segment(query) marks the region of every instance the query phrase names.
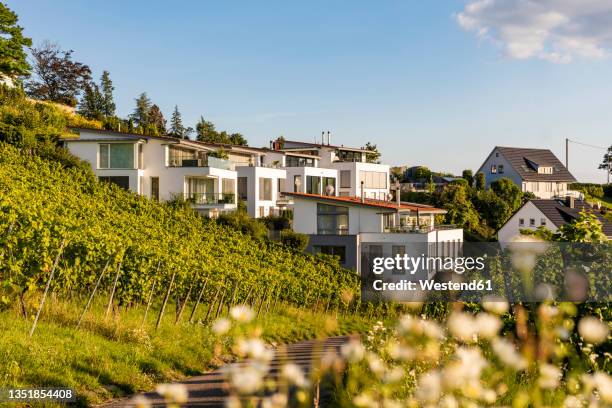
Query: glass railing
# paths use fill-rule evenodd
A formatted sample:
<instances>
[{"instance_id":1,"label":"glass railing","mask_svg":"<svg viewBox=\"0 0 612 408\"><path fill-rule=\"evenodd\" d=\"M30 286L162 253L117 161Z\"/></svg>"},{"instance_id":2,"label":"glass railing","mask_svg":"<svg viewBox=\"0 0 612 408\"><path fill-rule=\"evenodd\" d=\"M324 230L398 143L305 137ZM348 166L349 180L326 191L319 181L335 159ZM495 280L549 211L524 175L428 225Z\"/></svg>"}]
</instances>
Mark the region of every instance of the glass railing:
<instances>
[{"instance_id":1,"label":"glass railing","mask_svg":"<svg viewBox=\"0 0 612 408\"><path fill-rule=\"evenodd\" d=\"M185 199L190 202L197 205L206 205L229 204L236 204L236 195L233 193L185 193Z\"/></svg>"},{"instance_id":2,"label":"glass railing","mask_svg":"<svg viewBox=\"0 0 612 408\"><path fill-rule=\"evenodd\" d=\"M235 166L234 163L228 160L210 156L203 158L192 159L188 159L174 158L170 159L168 166L171 167L210 167L227 170L234 170Z\"/></svg>"}]
</instances>

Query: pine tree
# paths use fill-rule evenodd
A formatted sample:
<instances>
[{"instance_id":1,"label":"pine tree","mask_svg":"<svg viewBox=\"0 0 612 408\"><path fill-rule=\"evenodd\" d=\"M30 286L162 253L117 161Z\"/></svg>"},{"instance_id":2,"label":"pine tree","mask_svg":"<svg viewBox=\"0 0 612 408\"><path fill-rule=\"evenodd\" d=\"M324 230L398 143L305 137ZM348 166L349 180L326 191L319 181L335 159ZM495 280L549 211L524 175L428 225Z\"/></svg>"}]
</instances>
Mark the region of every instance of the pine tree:
<instances>
[{"instance_id":1,"label":"pine tree","mask_svg":"<svg viewBox=\"0 0 612 408\"><path fill-rule=\"evenodd\" d=\"M149 110L149 124L155 128L158 135L166 135L166 121L160 108L154 103Z\"/></svg>"},{"instance_id":2,"label":"pine tree","mask_svg":"<svg viewBox=\"0 0 612 408\"><path fill-rule=\"evenodd\" d=\"M116 104L115 106L113 95L114 87L112 82L110 78L110 73L105 70L101 77L101 84L102 108L102 112L105 117L110 117L115 116Z\"/></svg>"},{"instance_id":3,"label":"pine tree","mask_svg":"<svg viewBox=\"0 0 612 408\"><path fill-rule=\"evenodd\" d=\"M104 117L103 106L103 98L100 92L99 88L97 84L93 82L85 86L84 94L80 102L78 112L87 118L92 119L96 119L100 120Z\"/></svg>"},{"instance_id":4,"label":"pine tree","mask_svg":"<svg viewBox=\"0 0 612 408\"><path fill-rule=\"evenodd\" d=\"M135 109L131 117L136 125L143 131L147 126L150 122L149 112L150 112L152 106L152 102L144 91L136 100L135 98L136 105Z\"/></svg>"},{"instance_id":5,"label":"pine tree","mask_svg":"<svg viewBox=\"0 0 612 408\"><path fill-rule=\"evenodd\" d=\"M175 105L175 108L172 115L170 127L170 134L176 137L181 138L186 138L187 136L186 128L184 126L182 122L182 117L178 109L178 106Z\"/></svg>"},{"instance_id":6,"label":"pine tree","mask_svg":"<svg viewBox=\"0 0 612 408\"><path fill-rule=\"evenodd\" d=\"M7 77L12 80L20 76L25 76L29 74L31 68L27 61L27 56L24 47L30 47L32 43L31 39L22 35L22 27L17 25L18 18L16 14L0 2L0 77Z\"/></svg>"}]
</instances>

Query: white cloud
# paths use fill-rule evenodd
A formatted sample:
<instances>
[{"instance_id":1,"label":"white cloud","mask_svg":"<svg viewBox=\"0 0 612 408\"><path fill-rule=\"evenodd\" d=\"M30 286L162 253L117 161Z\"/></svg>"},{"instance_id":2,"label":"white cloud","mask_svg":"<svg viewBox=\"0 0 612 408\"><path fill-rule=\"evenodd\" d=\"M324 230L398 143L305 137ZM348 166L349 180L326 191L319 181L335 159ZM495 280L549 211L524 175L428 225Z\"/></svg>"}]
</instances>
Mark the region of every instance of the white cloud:
<instances>
[{"instance_id":1,"label":"white cloud","mask_svg":"<svg viewBox=\"0 0 612 408\"><path fill-rule=\"evenodd\" d=\"M462 12L455 16L457 23L465 30L475 32L479 39L490 41L500 47L508 57L520 59L537 58L556 63L567 63L576 58L598 59L607 57L612 49L612 0L470 0Z\"/></svg>"}]
</instances>

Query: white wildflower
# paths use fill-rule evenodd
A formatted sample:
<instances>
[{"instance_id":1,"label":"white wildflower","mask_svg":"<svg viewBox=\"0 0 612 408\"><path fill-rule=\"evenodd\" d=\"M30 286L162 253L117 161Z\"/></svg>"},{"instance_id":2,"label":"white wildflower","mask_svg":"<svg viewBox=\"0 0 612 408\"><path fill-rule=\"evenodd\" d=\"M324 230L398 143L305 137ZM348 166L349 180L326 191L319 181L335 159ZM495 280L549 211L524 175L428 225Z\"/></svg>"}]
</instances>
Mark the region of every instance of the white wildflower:
<instances>
[{"instance_id":1,"label":"white wildflower","mask_svg":"<svg viewBox=\"0 0 612 408\"><path fill-rule=\"evenodd\" d=\"M584 406L583 401L579 398L578 397L573 395L568 395L565 399L563 403L563 408L581 408Z\"/></svg>"},{"instance_id":2,"label":"white wildflower","mask_svg":"<svg viewBox=\"0 0 612 408\"><path fill-rule=\"evenodd\" d=\"M397 382L403 379L405 373L404 372L403 368L399 367L395 367L385 372L383 378L383 382L388 383L392 383Z\"/></svg>"},{"instance_id":3,"label":"white wildflower","mask_svg":"<svg viewBox=\"0 0 612 408\"><path fill-rule=\"evenodd\" d=\"M538 380L538 384L543 388L552 389L556 388L559 385L559 381L562 375L561 370L557 367L553 365L549 364L543 364L539 366L540 376Z\"/></svg>"},{"instance_id":4,"label":"white wildflower","mask_svg":"<svg viewBox=\"0 0 612 408\"><path fill-rule=\"evenodd\" d=\"M239 398L235 396L228 396L225 401L225 408L241 408L242 406Z\"/></svg>"},{"instance_id":5,"label":"white wildflower","mask_svg":"<svg viewBox=\"0 0 612 408\"><path fill-rule=\"evenodd\" d=\"M582 338L587 342L593 344L597 344L601 343L607 339L609 333L609 329L607 325L595 317L591 316L588 316L581 319L578 325L578 330Z\"/></svg>"},{"instance_id":6,"label":"white wildflower","mask_svg":"<svg viewBox=\"0 0 612 408\"><path fill-rule=\"evenodd\" d=\"M414 349L408 346L395 342L390 342L387 347L387 350L391 358L395 360L405 361L409 361L415 358L415 353Z\"/></svg>"},{"instance_id":7,"label":"white wildflower","mask_svg":"<svg viewBox=\"0 0 612 408\"><path fill-rule=\"evenodd\" d=\"M479 313L475 319L476 329L479 336L486 339L491 339L496 336L501 328L502 324L501 320L496 316L486 313Z\"/></svg>"},{"instance_id":8,"label":"white wildflower","mask_svg":"<svg viewBox=\"0 0 612 408\"><path fill-rule=\"evenodd\" d=\"M604 372L596 372L592 377L595 384L603 401L609 404L612 404L612 377Z\"/></svg>"},{"instance_id":9,"label":"white wildflower","mask_svg":"<svg viewBox=\"0 0 612 408\"><path fill-rule=\"evenodd\" d=\"M230 312L231 317L235 320L239 322L247 323L253 320L254 316L254 312L246 305L239 305L232 308Z\"/></svg>"},{"instance_id":10,"label":"white wildflower","mask_svg":"<svg viewBox=\"0 0 612 408\"><path fill-rule=\"evenodd\" d=\"M288 363L283 366L281 372L282 377L288 381L289 383L297 386L301 388L306 387L308 383L305 377L302 369L297 365L293 363Z\"/></svg>"},{"instance_id":11,"label":"white wildflower","mask_svg":"<svg viewBox=\"0 0 612 408\"><path fill-rule=\"evenodd\" d=\"M156 391L159 395L163 396L165 400L171 402L181 404L186 403L188 399L188 391L185 385L181 384L161 384L156 387Z\"/></svg>"},{"instance_id":12,"label":"white wildflower","mask_svg":"<svg viewBox=\"0 0 612 408\"><path fill-rule=\"evenodd\" d=\"M365 393L361 393L353 398L353 403L356 407L363 408L371 408L377 406L377 404L375 400L369 394Z\"/></svg>"},{"instance_id":13,"label":"white wildflower","mask_svg":"<svg viewBox=\"0 0 612 408\"><path fill-rule=\"evenodd\" d=\"M465 342L473 342L477 334L477 329L476 324L472 316L462 312L453 312L449 318L447 323L449 330L454 337L459 340Z\"/></svg>"},{"instance_id":14,"label":"white wildflower","mask_svg":"<svg viewBox=\"0 0 612 408\"><path fill-rule=\"evenodd\" d=\"M366 361L367 361L371 372L381 378L384 373L386 368L383 362L376 354L372 352L368 352L366 357Z\"/></svg>"},{"instance_id":15,"label":"white wildflower","mask_svg":"<svg viewBox=\"0 0 612 408\"><path fill-rule=\"evenodd\" d=\"M415 396L418 400L424 403L434 403L438 401L441 395L442 390L441 381L441 376L439 372L435 370L426 373L419 378L416 389Z\"/></svg>"},{"instance_id":16,"label":"white wildflower","mask_svg":"<svg viewBox=\"0 0 612 408\"><path fill-rule=\"evenodd\" d=\"M152 407L148 399L142 395L138 395L131 399L130 404L132 406L135 408L148 408Z\"/></svg>"},{"instance_id":17,"label":"white wildflower","mask_svg":"<svg viewBox=\"0 0 612 408\"><path fill-rule=\"evenodd\" d=\"M497 296L487 296L482 300L482 305L485 310L491 313L498 315L502 315L508 312L509 308L509 305L507 301L501 297Z\"/></svg>"},{"instance_id":18,"label":"white wildflower","mask_svg":"<svg viewBox=\"0 0 612 408\"><path fill-rule=\"evenodd\" d=\"M220 318L215 321L212 326L212 330L216 335L220 336L225 334L229 331L231 327L231 323L228 319L224 318Z\"/></svg>"},{"instance_id":19,"label":"white wildflower","mask_svg":"<svg viewBox=\"0 0 612 408\"><path fill-rule=\"evenodd\" d=\"M522 357L511 342L504 339L495 338L492 342L492 346L493 350L501 362L516 370L523 370L527 368L527 362L524 357Z\"/></svg>"},{"instance_id":20,"label":"white wildflower","mask_svg":"<svg viewBox=\"0 0 612 408\"><path fill-rule=\"evenodd\" d=\"M230 379L231 384L240 394L252 394L261 389L263 385L263 375L262 371L252 366L249 365L236 368L231 370Z\"/></svg>"},{"instance_id":21,"label":"white wildflower","mask_svg":"<svg viewBox=\"0 0 612 408\"><path fill-rule=\"evenodd\" d=\"M252 339L240 339L237 343L237 350L239 354L243 356L247 356L255 360L266 362L271 361L274 355L273 349L267 347L265 343L261 340L257 338Z\"/></svg>"},{"instance_id":22,"label":"white wildflower","mask_svg":"<svg viewBox=\"0 0 612 408\"><path fill-rule=\"evenodd\" d=\"M351 340L350 342L342 346L341 351L342 355L350 362L357 362L363 359L365 354L365 350L362 344L357 340Z\"/></svg>"},{"instance_id":23,"label":"white wildflower","mask_svg":"<svg viewBox=\"0 0 612 408\"><path fill-rule=\"evenodd\" d=\"M459 404L456 398L452 395L445 395L440 401L438 405L439 407L444 408L458 408Z\"/></svg>"},{"instance_id":24,"label":"white wildflower","mask_svg":"<svg viewBox=\"0 0 612 408\"><path fill-rule=\"evenodd\" d=\"M269 397L263 399L262 401L261 408L283 408L287 407L288 400L287 395L280 393L276 393Z\"/></svg>"}]
</instances>

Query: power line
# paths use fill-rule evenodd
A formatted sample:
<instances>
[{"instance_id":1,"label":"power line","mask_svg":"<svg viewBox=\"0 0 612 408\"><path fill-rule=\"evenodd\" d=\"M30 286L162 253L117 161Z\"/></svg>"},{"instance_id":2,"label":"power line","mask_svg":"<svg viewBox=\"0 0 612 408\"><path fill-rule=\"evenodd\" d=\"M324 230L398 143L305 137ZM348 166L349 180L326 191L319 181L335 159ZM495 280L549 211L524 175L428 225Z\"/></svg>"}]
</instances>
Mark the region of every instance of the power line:
<instances>
[{"instance_id":1,"label":"power line","mask_svg":"<svg viewBox=\"0 0 612 408\"><path fill-rule=\"evenodd\" d=\"M608 150L608 148L600 146L593 145L576 141L575 141L568 139L568 141L572 143L581 145L593 148L604 150Z\"/></svg>"}]
</instances>

